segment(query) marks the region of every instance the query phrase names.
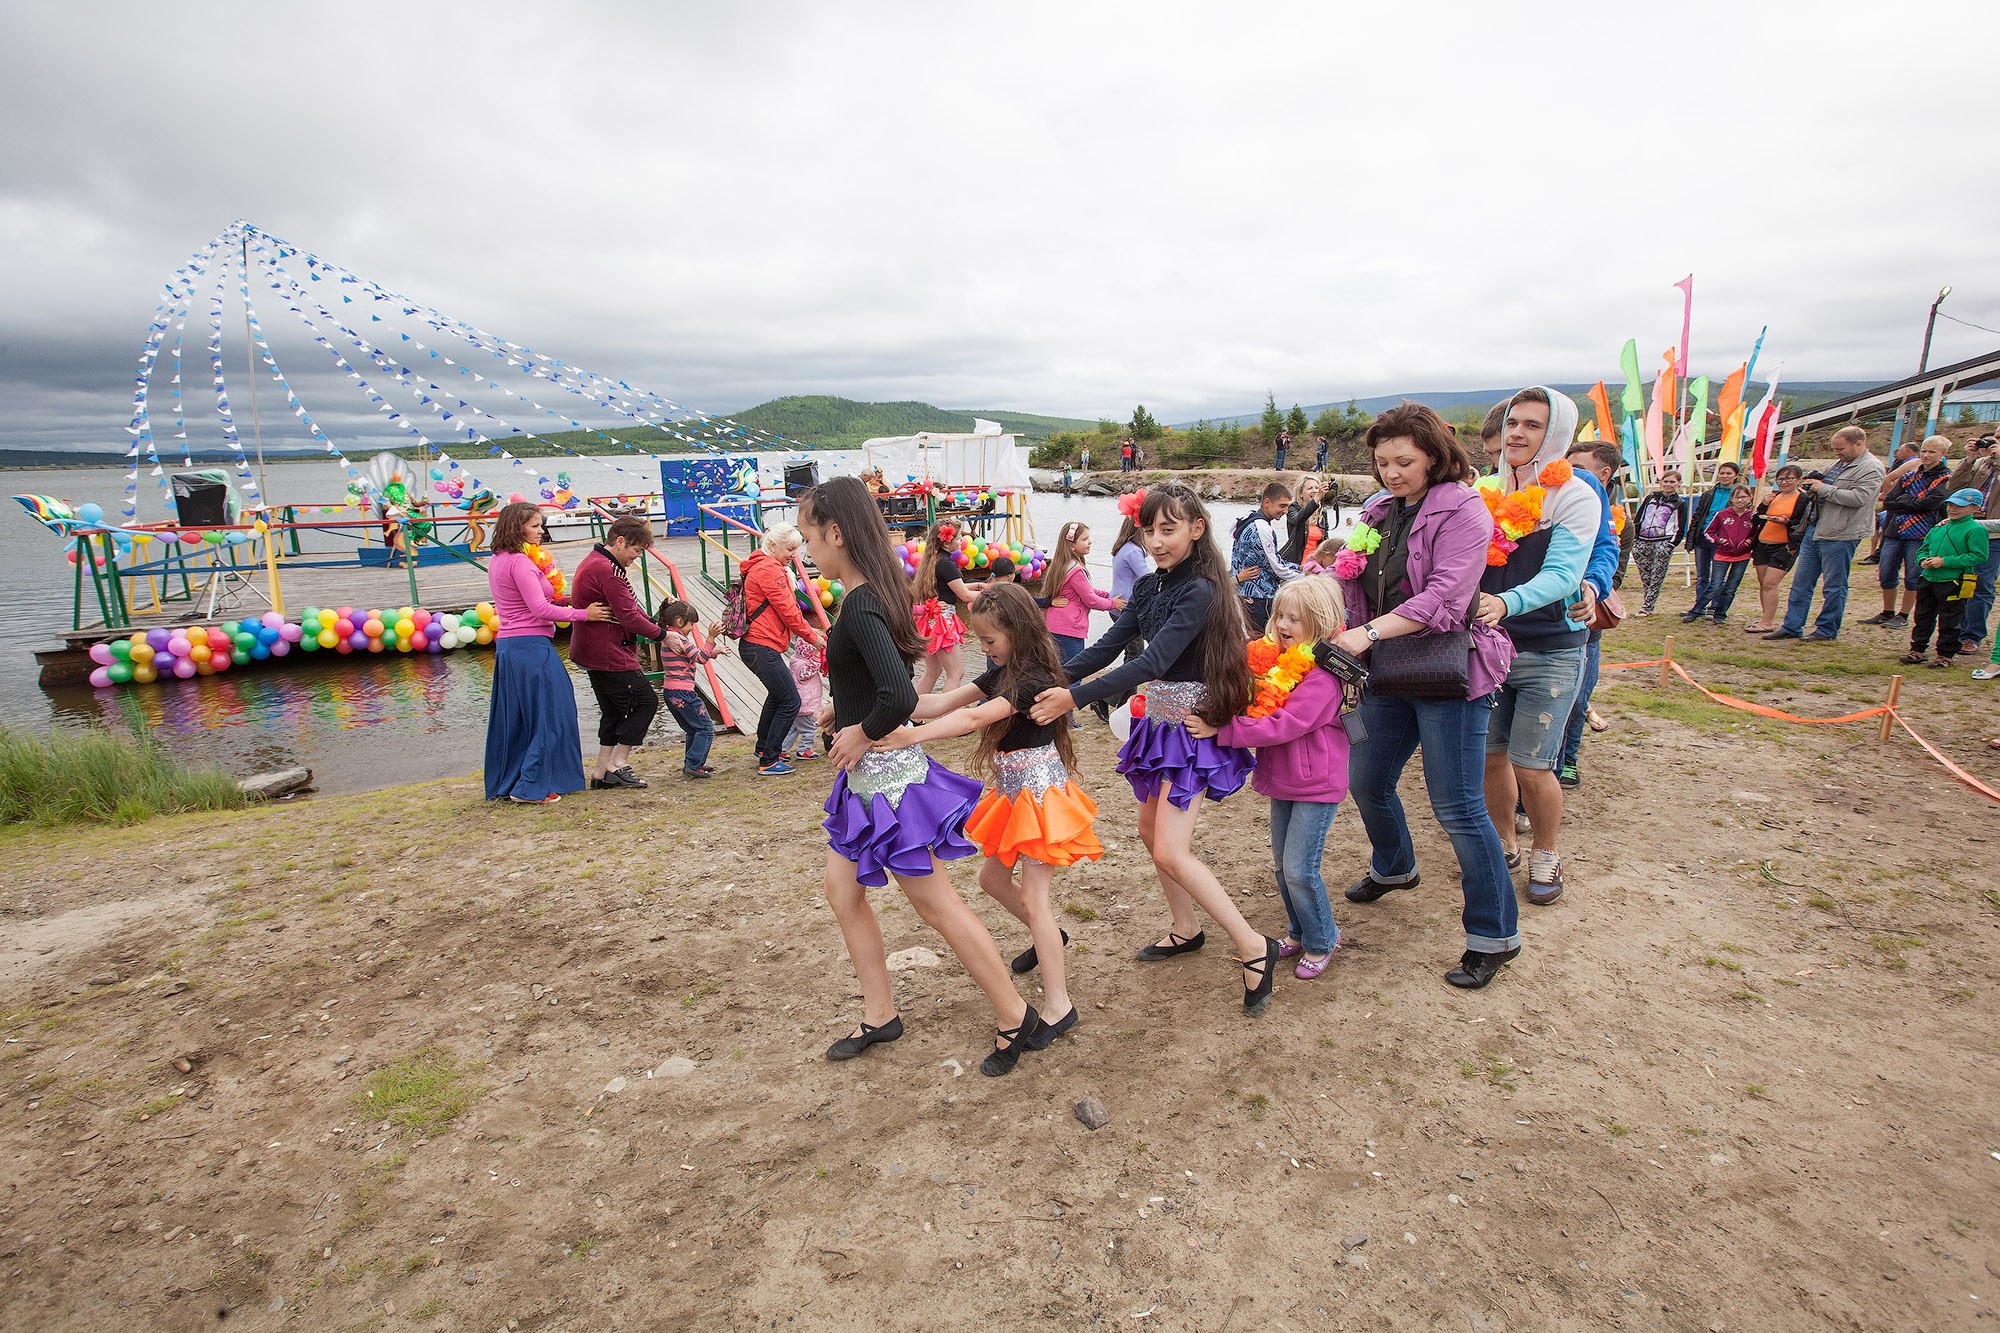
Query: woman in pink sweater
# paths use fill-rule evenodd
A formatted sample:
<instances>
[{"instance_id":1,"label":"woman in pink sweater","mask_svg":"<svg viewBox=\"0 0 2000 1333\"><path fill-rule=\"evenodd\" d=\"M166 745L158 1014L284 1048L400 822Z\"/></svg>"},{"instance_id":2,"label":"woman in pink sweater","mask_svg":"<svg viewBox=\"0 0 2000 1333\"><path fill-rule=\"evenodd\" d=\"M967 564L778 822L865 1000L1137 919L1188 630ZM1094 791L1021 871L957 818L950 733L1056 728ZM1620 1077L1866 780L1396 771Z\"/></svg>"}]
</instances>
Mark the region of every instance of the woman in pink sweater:
<instances>
[{"instance_id":1,"label":"woman in pink sweater","mask_svg":"<svg viewBox=\"0 0 2000 1333\"><path fill-rule=\"evenodd\" d=\"M504 798L517 803L554 803L561 794L585 789L575 695L567 672L551 641L555 623L612 620L610 608L599 602L578 610L567 605L522 548L542 539L542 521L537 505L519 501L502 508L495 523L488 570L491 595L501 623L495 642L495 668L485 749L485 789L488 800Z\"/></svg>"},{"instance_id":2,"label":"woman in pink sweater","mask_svg":"<svg viewBox=\"0 0 2000 1333\"><path fill-rule=\"evenodd\" d=\"M1084 562L1092 546L1089 527L1079 521L1063 525L1042 576L1042 595L1048 599L1047 624L1064 662L1080 653L1085 648L1091 610L1122 611L1126 601L1101 592L1091 584Z\"/></svg>"}]
</instances>

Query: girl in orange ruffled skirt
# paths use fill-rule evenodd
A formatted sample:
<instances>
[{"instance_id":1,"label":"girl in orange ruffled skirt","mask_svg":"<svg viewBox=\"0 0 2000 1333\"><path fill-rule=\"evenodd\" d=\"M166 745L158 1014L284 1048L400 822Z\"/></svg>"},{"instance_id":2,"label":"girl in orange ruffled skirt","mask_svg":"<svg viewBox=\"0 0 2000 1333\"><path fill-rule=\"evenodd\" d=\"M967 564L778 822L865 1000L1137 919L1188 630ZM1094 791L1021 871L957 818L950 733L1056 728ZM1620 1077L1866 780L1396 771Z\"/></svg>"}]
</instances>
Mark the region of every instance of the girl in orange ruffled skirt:
<instances>
[{"instance_id":1,"label":"girl in orange ruffled skirt","mask_svg":"<svg viewBox=\"0 0 2000 1333\"><path fill-rule=\"evenodd\" d=\"M981 888L1030 929L1031 947L1011 962L1017 975L1040 967L1045 1001L1042 1025L1027 1045L1040 1050L1078 1023L1077 1009L1068 992L1063 950L1068 938L1056 922L1050 894L1054 870L1103 855L1092 826L1098 807L1071 776L1074 759L1067 714L1048 725L1036 724L1028 714L1039 692L1065 685L1058 650L1030 593L1015 583L989 585L972 603L967 620L993 666L970 684L942 694L920 696L913 718L930 720L891 733L872 747L884 751L979 732L973 766L994 778L965 824L965 835L987 855L979 877Z\"/></svg>"}]
</instances>

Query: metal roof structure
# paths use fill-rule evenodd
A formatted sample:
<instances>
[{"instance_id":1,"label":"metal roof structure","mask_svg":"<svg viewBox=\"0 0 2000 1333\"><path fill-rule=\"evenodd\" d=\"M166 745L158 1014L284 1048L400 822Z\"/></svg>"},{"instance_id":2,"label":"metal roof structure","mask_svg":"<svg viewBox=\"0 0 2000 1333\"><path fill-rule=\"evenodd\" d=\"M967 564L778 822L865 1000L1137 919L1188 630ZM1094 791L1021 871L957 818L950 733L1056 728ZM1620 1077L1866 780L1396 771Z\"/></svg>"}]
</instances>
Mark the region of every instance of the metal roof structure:
<instances>
[{"instance_id":1,"label":"metal roof structure","mask_svg":"<svg viewBox=\"0 0 2000 1333\"><path fill-rule=\"evenodd\" d=\"M1864 414L1894 408L1898 413L1898 435L1902 426L1901 413L1912 402L1929 398L1927 433L1934 430L1946 394L1961 387L2000 380L2000 349L1986 354L1834 400L1805 411L1781 416L1775 427L1784 437L1779 456L1788 455L1792 433L1830 424L1852 422Z\"/></svg>"}]
</instances>

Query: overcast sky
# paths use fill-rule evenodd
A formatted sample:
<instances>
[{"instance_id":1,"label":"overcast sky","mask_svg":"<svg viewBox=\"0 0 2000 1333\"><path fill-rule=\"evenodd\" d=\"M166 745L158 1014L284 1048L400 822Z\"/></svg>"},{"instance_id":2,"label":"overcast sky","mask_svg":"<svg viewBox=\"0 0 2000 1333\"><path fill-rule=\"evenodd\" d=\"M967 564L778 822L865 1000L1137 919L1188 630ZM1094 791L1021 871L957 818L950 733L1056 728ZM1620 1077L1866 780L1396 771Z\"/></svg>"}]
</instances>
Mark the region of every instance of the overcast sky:
<instances>
[{"instance_id":1,"label":"overcast sky","mask_svg":"<svg viewBox=\"0 0 2000 1333\"><path fill-rule=\"evenodd\" d=\"M0 0L11 59L0 93L0 447L123 446L133 369L163 278L238 217L460 319L695 406L729 412L781 394L816 393L1089 416L1126 414L1140 401L1165 421L1254 410L1268 386L1284 402L1612 376L1622 341L1636 335L1649 370L1680 332L1679 278L1695 273L1694 371L1724 375L1768 322L1765 361L1792 379L1866 379L1914 372L1929 300L1949 282L1946 313L2000 330L1999 21L1992 0L1941 0L1905 31L1875 4L1496 5L862 4L56 4ZM385 433L275 300L259 308L309 406L349 447L403 442ZM1940 321L1932 364L2000 348L2000 335Z\"/></svg>"}]
</instances>

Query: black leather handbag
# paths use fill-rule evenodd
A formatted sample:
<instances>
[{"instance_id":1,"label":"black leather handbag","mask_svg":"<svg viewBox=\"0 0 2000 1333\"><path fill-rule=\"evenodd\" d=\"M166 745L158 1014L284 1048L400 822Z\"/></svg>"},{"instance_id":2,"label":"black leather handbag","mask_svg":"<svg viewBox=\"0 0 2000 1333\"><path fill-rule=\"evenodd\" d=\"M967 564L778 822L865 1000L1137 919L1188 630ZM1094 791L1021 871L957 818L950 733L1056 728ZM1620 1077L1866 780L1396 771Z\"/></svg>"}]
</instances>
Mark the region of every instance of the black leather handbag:
<instances>
[{"instance_id":1,"label":"black leather handbag","mask_svg":"<svg viewBox=\"0 0 2000 1333\"><path fill-rule=\"evenodd\" d=\"M1469 629L1444 632L1423 632L1379 641L1372 646L1369 656L1368 689L1380 694L1427 700L1461 700L1469 697L1469 665L1472 638Z\"/></svg>"}]
</instances>

